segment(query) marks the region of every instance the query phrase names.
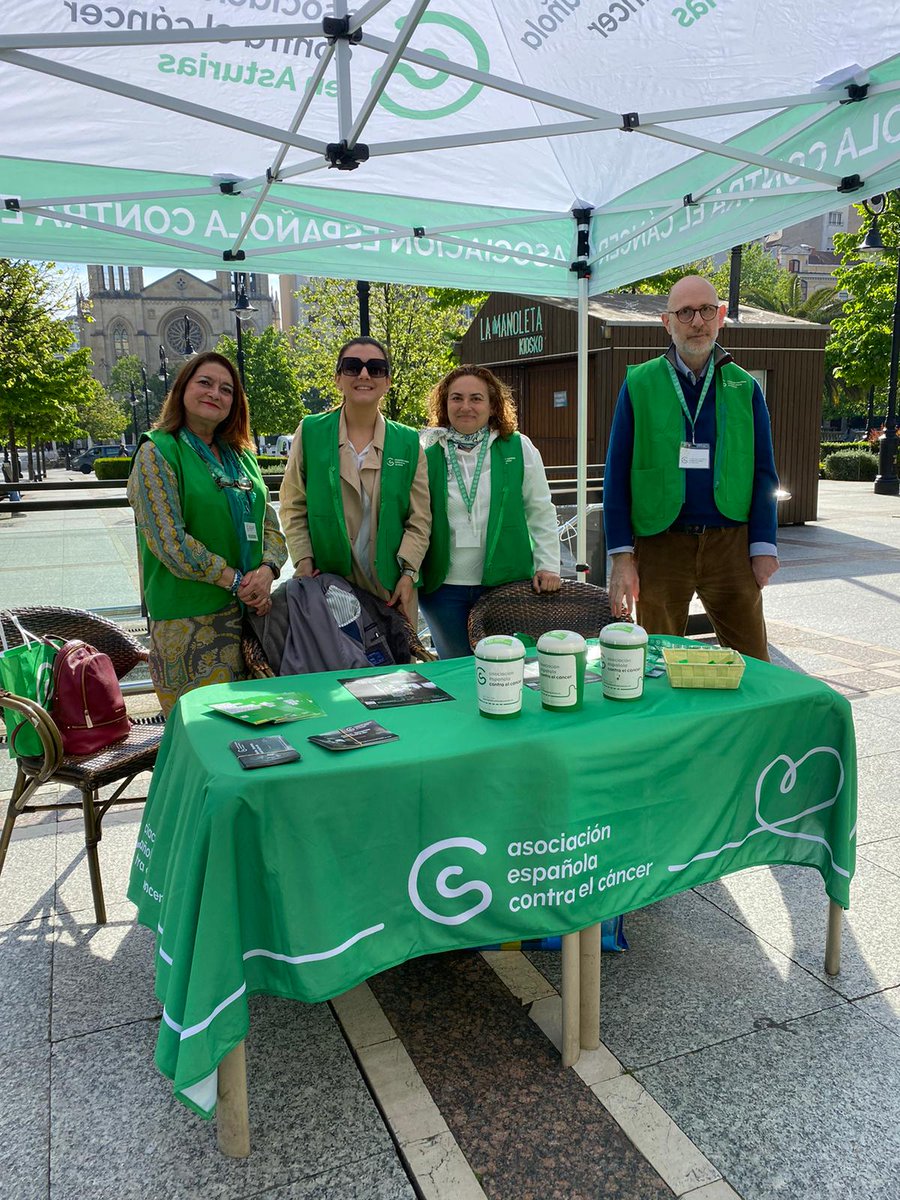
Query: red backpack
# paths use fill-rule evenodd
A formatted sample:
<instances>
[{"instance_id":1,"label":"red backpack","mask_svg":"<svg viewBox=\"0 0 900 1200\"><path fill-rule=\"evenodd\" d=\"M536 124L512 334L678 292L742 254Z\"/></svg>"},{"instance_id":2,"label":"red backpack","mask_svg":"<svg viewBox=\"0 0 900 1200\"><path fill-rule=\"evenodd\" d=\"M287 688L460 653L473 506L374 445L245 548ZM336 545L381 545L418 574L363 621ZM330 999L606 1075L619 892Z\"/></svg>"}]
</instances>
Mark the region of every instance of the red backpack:
<instances>
[{"instance_id":1,"label":"red backpack","mask_svg":"<svg viewBox=\"0 0 900 1200\"><path fill-rule=\"evenodd\" d=\"M73 639L65 642L55 658L52 715L61 733L64 751L68 755L83 755L90 754L126 737L132 725L126 713L124 698L110 658L85 642Z\"/></svg>"}]
</instances>

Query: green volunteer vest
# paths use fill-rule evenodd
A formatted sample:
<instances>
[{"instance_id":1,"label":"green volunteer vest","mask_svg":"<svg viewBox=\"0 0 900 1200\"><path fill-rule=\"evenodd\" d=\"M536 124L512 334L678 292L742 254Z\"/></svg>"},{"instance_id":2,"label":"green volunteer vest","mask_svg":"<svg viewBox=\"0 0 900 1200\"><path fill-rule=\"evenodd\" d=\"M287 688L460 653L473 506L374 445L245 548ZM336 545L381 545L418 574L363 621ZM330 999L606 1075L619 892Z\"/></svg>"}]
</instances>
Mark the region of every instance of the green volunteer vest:
<instances>
[{"instance_id":1,"label":"green volunteer vest","mask_svg":"<svg viewBox=\"0 0 900 1200\"><path fill-rule=\"evenodd\" d=\"M678 466L679 448L685 437L684 414L673 388L665 357L661 357L627 369L627 385L634 415L635 434L631 476L631 520L636 536L652 536L668 528L676 520L685 500L684 470ZM716 506L725 517L745 523L749 517L755 465L752 401L754 378L732 362L717 369L715 382L716 434L713 489Z\"/></svg>"},{"instance_id":2,"label":"green volunteer vest","mask_svg":"<svg viewBox=\"0 0 900 1200\"><path fill-rule=\"evenodd\" d=\"M239 561L239 542L225 494L215 483L207 467L196 452L172 434L157 430L141 436L140 442L150 440L176 474L185 530L211 552L220 555L233 568ZM139 533L144 595L151 620L162 620L211 614L227 607L232 598L226 589L212 584L176 577L150 550L143 536ZM238 455L243 471L253 482L252 515L257 531L257 541L251 545L254 553L253 570L261 563L263 548L263 529L267 497L267 491L254 455L247 450Z\"/></svg>"},{"instance_id":3,"label":"green volunteer vest","mask_svg":"<svg viewBox=\"0 0 900 1200\"><path fill-rule=\"evenodd\" d=\"M349 577L352 569L352 551L344 515L341 490L338 434L341 409L305 417L301 424L304 472L306 484L307 518L315 565L321 571ZM378 522L374 562L377 580L385 590L392 591L399 579L400 569L397 557L410 507L410 496L418 464L419 444L416 430L387 419L382 460Z\"/></svg>"},{"instance_id":4,"label":"green volunteer vest","mask_svg":"<svg viewBox=\"0 0 900 1200\"><path fill-rule=\"evenodd\" d=\"M491 497L487 530L482 585L490 587L529 578L534 574L533 552L522 499L524 467L521 437L514 432L508 439L496 438L491 447ZM448 462L444 447L436 443L426 450L432 513L432 528L430 546L422 567L422 588L425 593L433 591L442 584L449 570L451 538L447 514L448 502Z\"/></svg>"}]
</instances>

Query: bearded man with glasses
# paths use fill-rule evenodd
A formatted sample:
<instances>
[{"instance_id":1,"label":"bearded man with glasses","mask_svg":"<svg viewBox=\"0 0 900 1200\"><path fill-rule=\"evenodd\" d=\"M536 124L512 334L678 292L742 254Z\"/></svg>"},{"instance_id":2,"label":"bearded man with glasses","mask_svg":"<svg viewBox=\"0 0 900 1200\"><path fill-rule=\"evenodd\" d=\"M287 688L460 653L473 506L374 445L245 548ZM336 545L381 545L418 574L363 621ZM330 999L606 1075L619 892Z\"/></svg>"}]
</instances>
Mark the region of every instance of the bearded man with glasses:
<instances>
[{"instance_id":1,"label":"bearded man with glasses","mask_svg":"<svg viewBox=\"0 0 900 1200\"><path fill-rule=\"evenodd\" d=\"M662 321L673 342L664 355L628 369L613 418L604 476L604 525L612 566L608 587L613 614L630 615L636 606L637 620L650 633L684 635L692 595L699 595L721 644L758 659L769 660L761 592L778 568L776 494L778 487L768 413L760 386L716 342L727 313L709 280L689 275L672 287Z\"/></svg>"}]
</instances>

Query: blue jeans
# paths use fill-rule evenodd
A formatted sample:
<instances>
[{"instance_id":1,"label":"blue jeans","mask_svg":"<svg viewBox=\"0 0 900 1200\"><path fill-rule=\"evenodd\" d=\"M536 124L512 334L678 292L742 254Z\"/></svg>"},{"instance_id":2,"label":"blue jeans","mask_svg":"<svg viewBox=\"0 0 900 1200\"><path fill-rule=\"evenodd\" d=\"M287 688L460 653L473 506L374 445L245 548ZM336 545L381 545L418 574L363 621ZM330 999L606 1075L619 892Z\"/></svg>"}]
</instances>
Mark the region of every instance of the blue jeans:
<instances>
[{"instance_id":1,"label":"blue jeans","mask_svg":"<svg viewBox=\"0 0 900 1200\"><path fill-rule=\"evenodd\" d=\"M469 656L473 653L468 640L467 625L469 613L485 590L481 585L458 585L444 584L428 595L419 594L419 604L431 631L433 644L441 659Z\"/></svg>"}]
</instances>

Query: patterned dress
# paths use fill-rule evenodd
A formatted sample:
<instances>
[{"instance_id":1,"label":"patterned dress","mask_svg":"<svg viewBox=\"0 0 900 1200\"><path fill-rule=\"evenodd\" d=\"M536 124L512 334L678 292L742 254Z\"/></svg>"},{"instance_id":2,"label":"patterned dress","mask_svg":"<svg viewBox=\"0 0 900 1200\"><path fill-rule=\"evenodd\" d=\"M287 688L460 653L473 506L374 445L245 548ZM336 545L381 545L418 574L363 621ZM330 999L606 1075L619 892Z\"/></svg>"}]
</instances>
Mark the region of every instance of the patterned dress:
<instances>
[{"instance_id":1,"label":"patterned dress","mask_svg":"<svg viewBox=\"0 0 900 1200\"><path fill-rule=\"evenodd\" d=\"M164 714L168 715L181 695L193 688L247 678L241 647L242 606L233 598L225 608L211 614L150 622L150 674ZM176 577L215 585L230 564L206 548L185 529L177 478L172 468L152 442L146 441L138 449L127 487L127 495L135 514L136 523L150 550ZM282 566L287 558L286 544L273 508L267 504L264 523L262 560Z\"/></svg>"}]
</instances>

